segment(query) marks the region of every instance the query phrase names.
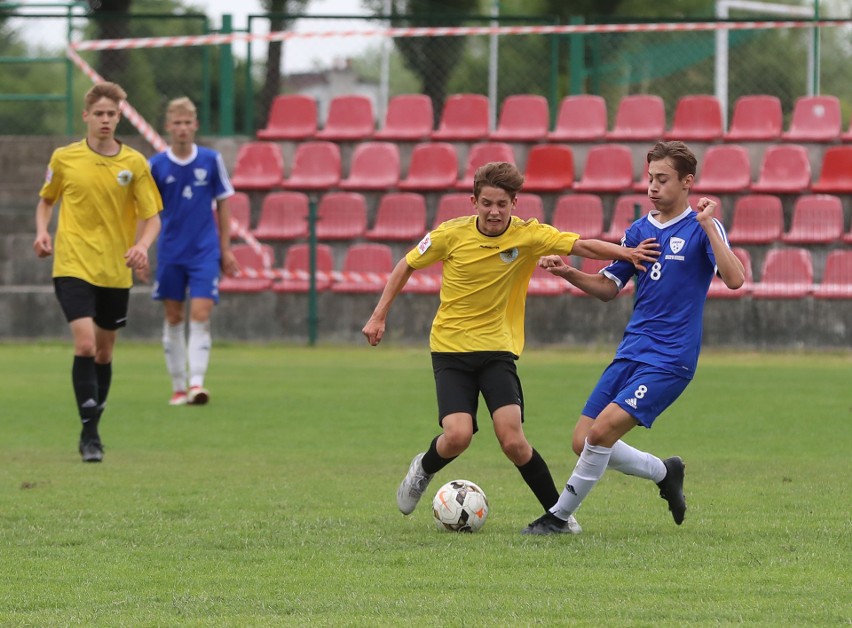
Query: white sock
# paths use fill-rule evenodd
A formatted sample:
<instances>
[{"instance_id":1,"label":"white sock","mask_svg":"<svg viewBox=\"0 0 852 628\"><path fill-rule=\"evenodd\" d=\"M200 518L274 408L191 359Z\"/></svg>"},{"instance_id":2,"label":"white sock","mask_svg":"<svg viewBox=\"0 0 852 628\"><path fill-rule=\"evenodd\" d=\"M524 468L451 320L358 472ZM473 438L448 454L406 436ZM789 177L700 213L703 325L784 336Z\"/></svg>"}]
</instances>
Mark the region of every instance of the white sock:
<instances>
[{"instance_id":1,"label":"white sock","mask_svg":"<svg viewBox=\"0 0 852 628\"><path fill-rule=\"evenodd\" d=\"M173 326L166 321L164 321L163 336L162 340L164 349L167 368L172 380L173 392L186 391L186 341L183 322Z\"/></svg>"},{"instance_id":2,"label":"white sock","mask_svg":"<svg viewBox=\"0 0 852 628\"><path fill-rule=\"evenodd\" d=\"M205 322L190 321L189 328L189 362L190 386L203 386L205 377L209 363L212 342L209 321Z\"/></svg>"},{"instance_id":3,"label":"white sock","mask_svg":"<svg viewBox=\"0 0 852 628\"><path fill-rule=\"evenodd\" d=\"M550 508L550 512L563 520L567 520L579 507L586 496L603 475L606 469L612 450L611 448L591 445L586 441L582 452L573 472L555 505Z\"/></svg>"},{"instance_id":4,"label":"white sock","mask_svg":"<svg viewBox=\"0 0 852 628\"><path fill-rule=\"evenodd\" d=\"M608 468L616 470L626 474L652 480L656 483L663 480L667 472L662 460L651 454L637 449L620 440L614 444L608 464Z\"/></svg>"}]
</instances>

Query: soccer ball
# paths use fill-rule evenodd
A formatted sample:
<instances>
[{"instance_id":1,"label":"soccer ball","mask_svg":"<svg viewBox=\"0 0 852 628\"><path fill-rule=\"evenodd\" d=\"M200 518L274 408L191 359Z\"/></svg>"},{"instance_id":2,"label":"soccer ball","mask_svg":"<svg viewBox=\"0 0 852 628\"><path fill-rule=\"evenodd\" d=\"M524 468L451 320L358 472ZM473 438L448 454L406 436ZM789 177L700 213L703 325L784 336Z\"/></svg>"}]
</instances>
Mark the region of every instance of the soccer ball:
<instances>
[{"instance_id":1,"label":"soccer ball","mask_svg":"<svg viewBox=\"0 0 852 628\"><path fill-rule=\"evenodd\" d=\"M462 532L475 532L481 529L485 523L489 508L487 497L479 486L469 481L460 479L449 482L439 488L433 500L433 514L435 523L439 530Z\"/></svg>"}]
</instances>

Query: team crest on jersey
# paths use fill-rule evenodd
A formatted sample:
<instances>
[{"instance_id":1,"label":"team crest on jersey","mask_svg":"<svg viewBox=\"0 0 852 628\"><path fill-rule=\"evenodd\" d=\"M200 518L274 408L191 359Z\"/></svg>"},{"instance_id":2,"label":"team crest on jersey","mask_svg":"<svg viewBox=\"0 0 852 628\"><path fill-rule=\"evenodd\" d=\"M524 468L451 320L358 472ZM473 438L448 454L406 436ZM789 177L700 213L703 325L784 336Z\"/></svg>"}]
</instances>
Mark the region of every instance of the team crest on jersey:
<instances>
[{"instance_id":1,"label":"team crest on jersey","mask_svg":"<svg viewBox=\"0 0 852 628\"><path fill-rule=\"evenodd\" d=\"M118 173L117 178L118 183L122 186L126 186L132 181L133 175L129 170L124 170Z\"/></svg>"},{"instance_id":2,"label":"team crest on jersey","mask_svg":"<svg viewBox=\"0 0 852 628\"><path fill-rule=\"evenodd\" d=\"M196 184L201 184L206 182L207 171L201 168L197 168L193 170L196 180Z\"/></svg>"},{"instance_id":3,"label":"team crest on jersey","mask_svg":"<svg viewBox=\"0 0 852 628\"><path fill-rule=\"evenodd\" d=\"M507 250L500 253L500 257L504 262L509 263L513 262L517 258L519 254L519 250L515 247Z\"/></svg>"},{"instance_id":4,"label":"team crest on jersey","mask_svg":"<svg viewBox=\"0 0 852 628\"><path fill-rule=\"evenodd\" d=\"M676 254L679 253L685 244L685 240L681 238L677 237L670 238L669 244L671 251Z\"/></svg>"},{"instance_id":5,"label":"team crest on jersey","mask_svg":"<svg viewBox=\"0 0 852 628\"><path fill-rule=\"evenodd\" d=\"M422 240L418 243L417 248L418 252L422 255L426 252L431 245L430 233L427 233Z\"/></svg>"}]
</instances>

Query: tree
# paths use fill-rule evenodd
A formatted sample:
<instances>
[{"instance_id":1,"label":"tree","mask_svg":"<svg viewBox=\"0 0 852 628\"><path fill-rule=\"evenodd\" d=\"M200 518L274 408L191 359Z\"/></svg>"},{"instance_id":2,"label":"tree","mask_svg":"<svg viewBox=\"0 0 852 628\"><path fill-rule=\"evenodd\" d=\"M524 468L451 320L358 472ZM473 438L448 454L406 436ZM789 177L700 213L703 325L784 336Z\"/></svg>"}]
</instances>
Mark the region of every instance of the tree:
<instances>
[{"instance_id":1,"label":"tree","mask_svg":"<svg viewBox=\"0 0 852 628\"><path fill-rule=\"evenodd\" d=\"M118 39L127 38L130 32L129 15L132 0L100 0L91 4L93 14L98 18L96 39ZM104 50L98 57L97 71L103 75L107 69L115 76L115 81L121 83L129 65L129 52L125 50Z\"/></svg>"},{"instance_id":2,"label":"tree","mask_svg":"<svg viewBox=\"0 0 852 628\"><path fill-rule=\"evenodd\" d=\"M282 42L278 41L269 41L264 83L260 93L255 119L266 120L273 100L280 91L281 87L281 72ZM269 20L270 32L284 31L288 25L288 21L284 15L289 14L297 14L303 12L309 0L263 0L262 5L269 14Z\"/></svg>"}]
</instances>

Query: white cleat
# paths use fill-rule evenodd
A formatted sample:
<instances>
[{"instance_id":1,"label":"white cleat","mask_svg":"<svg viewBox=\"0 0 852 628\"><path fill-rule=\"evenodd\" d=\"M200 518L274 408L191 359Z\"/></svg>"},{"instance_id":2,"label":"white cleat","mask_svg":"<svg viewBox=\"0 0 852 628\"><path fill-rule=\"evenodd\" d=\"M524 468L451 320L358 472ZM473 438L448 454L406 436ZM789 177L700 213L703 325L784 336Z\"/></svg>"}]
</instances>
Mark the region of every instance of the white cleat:
<instances>
[{"instance_id":1,"label":"white cleat","mask_svg":"<svg viewBox=\"0 0 852 628\"><path fill-rule=\"evenodd\" d=\"M426 452L416 455L412 461L408 471L397 491L397 503L400 511L405 515L411 514L415 508L434 475L424 473L421 461Z\"/></svg>"},{"instance_id":2,"label":"white cleat","mask_svg":"<svg viewBox=\"0 0 852 628\"><path fill-rule=\"evenodd\" d=\"M203 405L208 403L210 396L208 390L200 386L192 386L189 391L186 403L192 405Z\"/></svg>"}]
</instances>

